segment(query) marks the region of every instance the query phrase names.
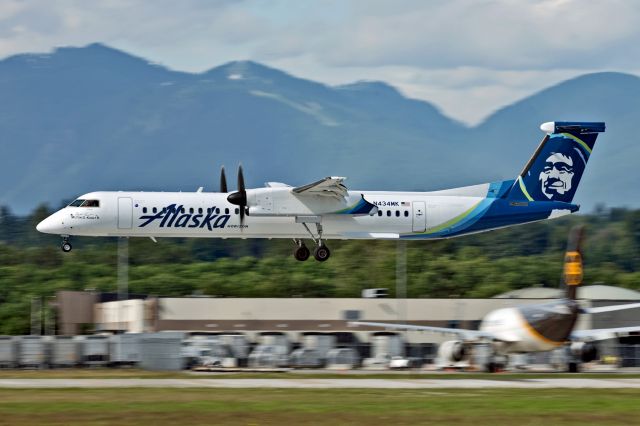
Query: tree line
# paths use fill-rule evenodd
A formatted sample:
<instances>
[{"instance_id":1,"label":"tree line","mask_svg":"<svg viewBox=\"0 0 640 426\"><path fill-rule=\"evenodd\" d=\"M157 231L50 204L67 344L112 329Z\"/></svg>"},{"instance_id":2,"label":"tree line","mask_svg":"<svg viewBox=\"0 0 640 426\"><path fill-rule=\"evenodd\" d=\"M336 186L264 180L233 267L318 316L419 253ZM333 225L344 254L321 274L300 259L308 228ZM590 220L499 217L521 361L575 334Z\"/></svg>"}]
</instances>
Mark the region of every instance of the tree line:
<instances>
[{"instance_id":1,"label":"tree line","mask_svg":"<svg viewBox=\"0 0 640 426\"><path fill-rule=\"evenodd\" d=\"M511 290L533 286L556 287L560 285L563 255L569 230L573 225L586 224L587 239L584 246L585 284L606 284L640 290L640 210L600 207L592 214L578 215L447 240L406 242L407 264L407 293L409 297L490 297ZM332 258L323 264L315 261L297 262L292 258L293 242L285 240L159 239L157 244L146 238L132 238L129 242L129 292L161 296L204 295L222 297L359 297L363 288L387 287L393 298L395 289L397 241L331 241ZM52 212L47 206L40 206L26 216L13 215L8 207L0 207L0 334L28 333L30 302L35 296L46 301L59 290L92 290L113 292L117 290L117 238L74 238L74 251L65 254L59 249L60 237L37 233L35 225Z\"/></svg>"}]
</instances>

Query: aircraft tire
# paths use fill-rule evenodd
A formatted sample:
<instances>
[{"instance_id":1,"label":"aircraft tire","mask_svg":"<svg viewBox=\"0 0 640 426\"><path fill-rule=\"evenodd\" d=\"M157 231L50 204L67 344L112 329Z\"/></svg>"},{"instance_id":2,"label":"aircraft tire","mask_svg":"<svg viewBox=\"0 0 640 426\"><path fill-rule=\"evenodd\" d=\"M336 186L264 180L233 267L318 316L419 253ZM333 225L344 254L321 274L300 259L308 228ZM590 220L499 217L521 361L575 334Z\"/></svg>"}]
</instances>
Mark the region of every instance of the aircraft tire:
<instances>
[{"instance_id":1,"label":"aircraft tire","mask_svg":"<svg viewBox=\"0 0 640 426\"><path fill-rule=\"evenodd\" d=\"M299 245L294 251L294 256L296 260L301 261L305 261L309 258L310 254L310 252L308 248L304 245Z\"/></svg>"},{"instance_id":2,"label":"aircraft tire","mask_svg":"<svg viewBox=\"0 0 640 426\"><path fill-rule=\"evenodd\" d=\"M70 243L65 241L65 242L62 243L61 247L62 251L66 253L71 251L72 250L72 246Z\"/></svg>"},{"instance_id":3,"label":"aircraft tire","mask_svg":"<svg viewBox=\"0 0 640 426\"><path fill-rule=\"evenodd\" d=\"M314 252L314 256L317 261L322 262L326 261L330 256L330 251L324 244L317 247L316 248Z\"/></svg>"},{"instance_id":4,"label":"aircraft tire","mask_svg":"<svg viewBox=\"0 0 640 426\"><path fill-rule=\"evenodd\" d=\"M569 373L578 373L579 371L579 364L575 362L569 362L568 365L568 369L567 369Z\"/></svg>"}]
</instances>

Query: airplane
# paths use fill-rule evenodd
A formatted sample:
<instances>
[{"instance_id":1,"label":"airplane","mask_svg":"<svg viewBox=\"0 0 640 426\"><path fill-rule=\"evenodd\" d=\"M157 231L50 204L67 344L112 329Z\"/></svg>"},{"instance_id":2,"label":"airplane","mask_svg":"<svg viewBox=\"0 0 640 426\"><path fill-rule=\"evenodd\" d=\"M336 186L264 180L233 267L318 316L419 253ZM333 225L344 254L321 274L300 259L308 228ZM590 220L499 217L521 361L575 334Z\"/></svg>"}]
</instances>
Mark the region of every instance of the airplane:
<instances>
[{"instance_id":1,"label":"airplane","mask_svg":"<svg viewBox=\"0 0 640 426\"><path fill-rule=\"evenodd\" d=\"M539 127L546 134L530 160L516 179L430 192L349 191L344 184L345 177L328 177L309 184L295 187L283 183L268 182L264 188L245 189L243 169L238 167L238 190L229 194L224 166L221 170L219 193L205 192L200 188L195 192L91 192L82 196L36 225L39 232L61 235L63 252L72 251L70 236L149 237L155 242L157 237L250 238L293 238L295 260L304 261L311 255L303 239L310 238L315 244L314 256L317 261L324 262L331 256L325 240L342 239L360 239L415 240L448 238L558 217L578 211L579 206L571 203L599 133L605 132L605 122L546 122Z\"/></svg>"},{"instance_id":2,"label":"airplane","mask_svg":"<svg viewBox=\"0 0 640 426\"><path fill-rule=\"evenodd\" d=\"M512 354L518 354L549 351L567 345L571 356L568 365L568 372L577 372L581 363L594 361L598 356L597 348L593 342L629 335L640 332L640 325L606 329L574 330L579 314L596 314L621 310L640 308L640 303L634 303L582 309L576 300L576 291L583 278L582 252L581 245L584 229L581 225L571 230L565 256L563 276L565 287L565 298L555 301L494 310L488 313L482 320L477 330L379 322L353 321L351 325L400 330L428 332L455 336L457 340L450 340L442 343L439 348L439 357L447 364L455 364L469 360L474 345L489 345L492 354L484 368L487 372L495 372L504 367L498 360Z\"/></svg>"}]
</instances>

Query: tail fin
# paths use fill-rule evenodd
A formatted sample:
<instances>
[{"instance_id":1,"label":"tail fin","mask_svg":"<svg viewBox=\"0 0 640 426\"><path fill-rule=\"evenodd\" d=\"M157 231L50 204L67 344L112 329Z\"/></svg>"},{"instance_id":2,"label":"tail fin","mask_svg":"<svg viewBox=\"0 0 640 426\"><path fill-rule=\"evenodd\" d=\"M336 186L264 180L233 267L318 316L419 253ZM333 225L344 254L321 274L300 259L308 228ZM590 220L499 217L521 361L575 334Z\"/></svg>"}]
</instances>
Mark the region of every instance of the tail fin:
<instances>
[{"instance_id":1,"label":"tail fin","mask_svg":"<svg viewBox=\"0 0 640 426\"><path fill-rule=\"evenodd\" d=\"M605 132L605 122L549 122L541 125L540 129L547 133L544 138L508 193L507 198L517 201L559 201L571 203L595 143L598 133Z\"/></svg>"},{"instance_id":2,"label":"tail fin","mask_svg":"<svg viewBox=\"0 0 640 426\"><path fill-rule=\"evenodd\" d=\"M571 229L567 244L564 263L563 277L566 289L566 299L576 299L576 291L578 286L582 283L583 275L582 250L582 243L584 232L584 226L576 226Z\"/></svg>"}]
</instances>

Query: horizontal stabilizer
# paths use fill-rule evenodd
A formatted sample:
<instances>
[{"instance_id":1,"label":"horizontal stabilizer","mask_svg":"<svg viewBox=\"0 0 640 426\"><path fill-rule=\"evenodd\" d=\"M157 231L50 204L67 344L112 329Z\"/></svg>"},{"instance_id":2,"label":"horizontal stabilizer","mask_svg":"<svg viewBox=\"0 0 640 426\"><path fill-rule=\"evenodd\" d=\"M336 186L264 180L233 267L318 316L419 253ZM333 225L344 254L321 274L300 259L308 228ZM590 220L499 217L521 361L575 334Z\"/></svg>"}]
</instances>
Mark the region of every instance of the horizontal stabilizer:
<instances>
[{"instance_id":1,"label":"horizontal stabilizer","mask_svg":"<svg viewBox=\"0 0 640 426\"><path fill-rule=\"evenodd\" d=\"M565 132L575 134L600 133L605 132L606 127L604 122L549 122L541 124L540 128L543 132L551 134L556 133L561 133Z\"/></svg>"}]
</instances>

